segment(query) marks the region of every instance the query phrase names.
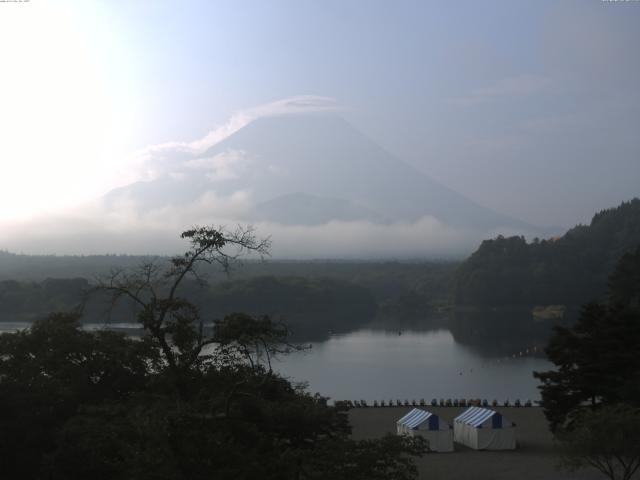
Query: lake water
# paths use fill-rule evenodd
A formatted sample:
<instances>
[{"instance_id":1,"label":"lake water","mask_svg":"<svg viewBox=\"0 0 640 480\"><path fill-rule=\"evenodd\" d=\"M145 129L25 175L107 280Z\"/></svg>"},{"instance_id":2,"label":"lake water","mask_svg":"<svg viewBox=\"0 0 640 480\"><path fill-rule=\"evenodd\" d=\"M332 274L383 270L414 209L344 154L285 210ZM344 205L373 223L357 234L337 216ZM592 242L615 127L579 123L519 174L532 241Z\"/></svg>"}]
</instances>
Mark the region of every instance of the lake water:
<instances>
[{"instance_id":1,"label":"lake water","mask_svg":"<svg viewBox=\"0 0 640 480\"><path fill-rule=\"evenodd\" d=\"M537 388L539 382L531 376L534 370L542 371L552 369L552 364L543 358L521 351L499 357L482 355L479 351L457 343L449 330L422 331L390 332L371 330L361 330L350 333L332 336L326 341L314 343L309 351L290 355L280 360L274 368L294 381L308 381L310 392L317 392L336 400L404 400L441 398L477 398L502 401L509 398L512 403L516 398L536 400L540 398Z\"/></svg>"},{"instance_id":2,"label":"lake water","mask_svg":"<svg viewBox=\"0 0 640 480\"><path fill-rule=\"evenodd\" d=\"M543 371L552 369L552 363L521 347L511 352L500 351L498 355L495 348L468 346L456 341L450 330L412 331L390 331L365 329L349 333L330 336L327 340L311 343L311 349L286 356L274 363L274 368L295 382L306 381L312 393L318 392L335 400L400 400L454 398L477 398L502 401L508 399L513 402L516 398L536 400L540 398L537 388L538 382L532 375L534 370ZM30 324L23 322L0 323L0 332L26 328ZM128 331L138 327L135 323L110 324L110 328ZM105 324L89 324L84 327L91 329L103 328Z\"/></svg>"}]
</instances>

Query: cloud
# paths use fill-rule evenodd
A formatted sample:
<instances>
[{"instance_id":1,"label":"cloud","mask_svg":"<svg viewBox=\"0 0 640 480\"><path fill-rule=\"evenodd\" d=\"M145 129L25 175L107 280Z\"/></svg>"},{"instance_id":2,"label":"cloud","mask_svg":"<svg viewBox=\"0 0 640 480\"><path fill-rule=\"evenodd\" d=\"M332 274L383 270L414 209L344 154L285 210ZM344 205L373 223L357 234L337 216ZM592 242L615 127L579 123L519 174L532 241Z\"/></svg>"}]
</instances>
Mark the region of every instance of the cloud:
<instances>
[{"instance_id":1,"label":"cloud","mask_svg":"<svg viewBox=\"0 0 640 480\"><path fill-rule=\"evenodd\" d=\"M195 225L226 225L233 229L238 222L230 218L229 211L239 212L251 201L247 192L237 192L229 198L222 200L213 193L204 196L187 208L166 207L148 212L143 215L137 214L123 202L119 211L101 212L97 209L78 212L74 215L38 218L30 222L4 223L0 237L0 246L11 251L33 254L143 254L162 255L179 253L185 249L185 244L179 238L179 233ZM367 221L331 221L322 225L306 226L291 226L268 222L260 222L253 225L260 236L271 236L273 243L272 257L277 258L392 258L404 259L431 257L459 257L472 251L481 239L478 234L449 227L433 217L425 217L415 222L401 222L383 225Z\"/></svg>"},{"instance_id":2,"label":"cloud","mask_svg":"<svg viewBox=\"0 0 640 480\"><path fill-rule=\"evenodd\" d=\"M450 98L449 102L455 105L466 107L474 106L503 98L507 98L532 95L540 92L547 88L550 83L550 79L544 76L529 74L520 75L504 78L492 85L479 88L473 90L467 94L457 97Z\"/></svg>"},{"instance_id":3,"label":"cloud","mask_svg":"<svg viewBox=\"0 0 640 480\"><path fill-rule=\"evenodd\" d=\"M343 109L334 98L314 95L300 95L279 100L256 107L241 110L233 114L226 123L210 131L203 137L190 142L167 142L147 147L134 153L130 161L136 171L136 179L149 180L170 172L179 164L190 159L195 159L203 154L209 149L259 118L307 112L338 111Z\"/></svg>"},{"instance_id":4,"label":"cloud","mask_svg":"<svg viewBox=\"0 0 640 480\"><path fill-rule=\"evenodd\" d=\"M273 243L273 255L277 258L396 258L404 259L424 257L426 255L433 257L456 257L469 252L474 242L469 236L467 232L447 226L434 217L424 217L415 222L399 222L385 225L366 221L331 221L322 225L306 226L288 226L275 223L259 223L255 225L259 233L271 235Z\"/></svg>"},{"instance_id":5,"label":"cloud","mask_svg":"<svg viewBox=\"0 0 640 480\"><path fill-rule=\"evenodd\" d=\"M248 165L250 163L246 152L239 150L227 150L211 157L202 157L191 160L184 163L184 168L187 170L202 172L207 178L213 182L223 180L237 178Z\"/></svg>"},{"instance_id":6,"label":"cloud","mask_svg":"<svg viewBox=\"0 0 640 480\"><path fill-rule=\"evenodd\" d=\"M0 248L32 254L133 254L170 255L182 252L187 247L179 237L180 232L197 225L226 225L233 229L253 206L251 191L239 190L226 197L210 190L188 205L171 205L144 211L138 208L135 201L124 196L108 206L99 202L56 216L48 215L24 221L3 222L0 226ZM259 222L252 224L260 236L271 236L273 245L272 256L277 259L297 258L374 259L460 258L472 252L483 239L493 237L499 233L507 234L514 233L499 229L489 232L451 227L435 217L426 216L416 221L381 224L369 221L332 221L317 225L285 225L273 222Z\"/></svg>"},{"instance_id":7,"label":"cloud","mask_svg":"<svg viewBox=\"0 0 640 480\"><path fill-rule=\"evenodd\" d=\"M195 224L228 223L233 219L243 218L255 203L249 190L238 190L228 195L220 195L214 190L208 190L193 201L183 205L165 204L156 208L144 209L134 200L125 194L108 204L99 201L77 210L69 216L60 216L58 222L62 224L70 217L90 224L94 219L100 219L100 223L105 230L126 234L128 230L146 229L171 231L176 232L181 231Z\"/></svg>"}]
</instances>

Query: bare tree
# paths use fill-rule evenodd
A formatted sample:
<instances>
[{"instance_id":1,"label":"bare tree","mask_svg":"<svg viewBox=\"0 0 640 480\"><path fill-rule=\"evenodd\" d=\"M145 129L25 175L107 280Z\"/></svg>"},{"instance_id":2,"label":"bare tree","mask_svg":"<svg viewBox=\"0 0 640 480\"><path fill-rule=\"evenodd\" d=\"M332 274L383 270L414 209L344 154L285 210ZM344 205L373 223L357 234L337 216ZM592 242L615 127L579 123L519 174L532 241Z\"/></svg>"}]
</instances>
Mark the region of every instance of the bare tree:
<instances>
[{"instance_id":1,"label":"bare tree","mask_svg":"<svg viewBox=\"0 0 640 480\"><path fill-rule=\"evenodd\" d=\"M270 238L258 238L253 228L239 226L230 232L223 227L198 226L182 233L180 237L189 241L189 249L181 256L174 256L164 266L156 261L145 262L132 271L119 270L111 272L109 276L99 279L96 289L109 294L111 306L126 298L136 306L138 321L160 348L167 366L177 380L203 360L202 351L205 346L215 342L214 338L205 336L203 322L196 307L180 295L180 287L189 276L204 284L204 277L200 269L202 264L217 265L224 271L228 273L235 262L245 254L255 253L263 257L269 254Z\"/></svg>"},{"instance_id":2,"label":"bare tree","mask_svg":"<svg viewBox=\"0 0 640 480\"><path fill-rule=\"evenodd\" d=\"M272 373L272 360L278 356L311 348L307 346L293 344L288 341L290 333L286 325L280 322L276 322L267 316L257 318L241 313L233 313L215 324L213 339L217 344L220 356L230 364L248 363L252 370L263 368L270 374Z\"/></svg>"}]
</instances>

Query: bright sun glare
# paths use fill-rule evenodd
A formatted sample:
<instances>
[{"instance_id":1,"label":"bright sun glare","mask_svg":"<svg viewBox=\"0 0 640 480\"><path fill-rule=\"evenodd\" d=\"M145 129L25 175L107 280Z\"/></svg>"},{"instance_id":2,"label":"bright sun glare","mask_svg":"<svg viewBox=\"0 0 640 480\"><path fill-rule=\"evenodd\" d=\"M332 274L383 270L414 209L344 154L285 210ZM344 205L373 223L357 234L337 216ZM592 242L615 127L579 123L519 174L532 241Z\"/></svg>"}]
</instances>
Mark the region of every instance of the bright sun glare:
<instances>
[{"instance_id":1,"label":"bright sun glare","mask_svg":"<svg viewBox=\"0 0 640 480\"><path fill-rule=\"evenodd\" d=\"M59 4L55 5L34 1L27 3L5 4L0 18L0 53L3 69L0 79L0 156L3 182L0 191L0 220L15 219L73 204L96 195L112 181L119 157L118 143L131 116L117 99L93 49L92 41L106 32L90 31L98 22L87 21Z\"/></svg>"}]
</instances>

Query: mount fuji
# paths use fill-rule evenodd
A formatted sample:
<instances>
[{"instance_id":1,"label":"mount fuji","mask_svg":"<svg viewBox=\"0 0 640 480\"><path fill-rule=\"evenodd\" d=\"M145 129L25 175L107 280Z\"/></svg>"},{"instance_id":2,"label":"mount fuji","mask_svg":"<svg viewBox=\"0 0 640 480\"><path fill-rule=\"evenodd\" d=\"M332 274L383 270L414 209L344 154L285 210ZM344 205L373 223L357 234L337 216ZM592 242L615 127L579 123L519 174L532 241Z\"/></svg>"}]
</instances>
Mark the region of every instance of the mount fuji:
<instances>
[{"instance_id":1,"label":"mount fuji","mask_svg":"<svg viewBox=\"0 0 640 480\"><path fill-rule=\"evenodd\" d=\"M112 207L123 201L139 213L171 207L178 209L198 205L205 213L210 206L212 218L224 212L224 218L252 222L269 222L284 225L321 225L333 221L362 221L382 225L400 222L415 222L428 216L451 227L476 232L493 232L503 229L531 232L537 229L522 221L500 214L482 206L441 184L387 151L336 114L323 112L290 114L258 118L221 141L202 151L196 152L176 148L161 157L161 172L152 180L140 181L109 191L103 199L106 205Z\"/></svg>"}]
</instances>

